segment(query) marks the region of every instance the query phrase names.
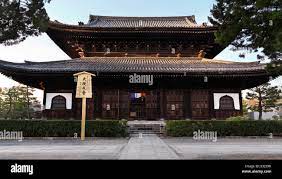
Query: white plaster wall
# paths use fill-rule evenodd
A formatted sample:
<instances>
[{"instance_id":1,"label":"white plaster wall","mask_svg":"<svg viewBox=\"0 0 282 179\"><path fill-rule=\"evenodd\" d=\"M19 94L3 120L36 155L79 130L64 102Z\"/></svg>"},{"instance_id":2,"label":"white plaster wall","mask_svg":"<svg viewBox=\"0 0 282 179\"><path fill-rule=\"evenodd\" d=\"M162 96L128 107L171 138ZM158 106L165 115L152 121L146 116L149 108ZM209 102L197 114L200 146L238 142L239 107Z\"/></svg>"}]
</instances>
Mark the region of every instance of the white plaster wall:
<instances>
[{"instance_id":1,"label":"white plaster wall","mask_svg":"<svg viewBox=\"0 0 282 179\"><path fill-rule=\"evenodd\" d=\"M271 120L273 116L278 115L278 113L276 112L262 112L262 120ZM258 120L259 118L259 112L251 112L247 114L249 115L249 117L254 120Z\"/></svg>"},{"instance_id":2,"label":"white plaster wall","mask_svg":"<svg viewBox=\"0 0 282 179\"><path fill-rule=\"evenodd\" d=\"M66 98L66 108L68 109L72 109L72 93L46 93L46 100L45 109L51 109L52 99L56 96L60 95Z\"/></svg>"},{"instance_id":3,"label":"white plaster wall","mask_svg":"<svg viewBox=\"0 0 282 179\"><path fill-rule=\"evenodd\" d=\"M234 102L234 106L236 110L240 110L240 104L239 93L215 93L213 94L214 98L214 109L219 109L219 104L220 98L226 95L232 97Z\"/></svg>"}]
</instances>

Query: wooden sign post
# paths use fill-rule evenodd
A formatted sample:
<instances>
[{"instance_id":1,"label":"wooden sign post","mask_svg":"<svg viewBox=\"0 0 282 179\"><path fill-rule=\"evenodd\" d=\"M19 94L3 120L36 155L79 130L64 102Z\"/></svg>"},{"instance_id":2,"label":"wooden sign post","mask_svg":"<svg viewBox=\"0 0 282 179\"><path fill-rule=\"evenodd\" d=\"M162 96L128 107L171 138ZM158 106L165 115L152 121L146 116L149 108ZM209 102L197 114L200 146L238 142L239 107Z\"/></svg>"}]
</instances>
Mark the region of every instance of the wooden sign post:
<instances>
[{"instance_id":1,"label":"wooden sign post","mask_svg":"<svg viewBox=\"0 0 282 179\"><path fill-rule=\"evenodd\" d=\"M92 98L92 76L96 76L95 75L84 71L85 72L82 72L74 74L75 77L77 77L77 83L76 94L76 98L82 98L82 111L81 128L81 140L85 140L85 132L86 114L86 99L88 98Z\"/></svg>"}]
</instances>

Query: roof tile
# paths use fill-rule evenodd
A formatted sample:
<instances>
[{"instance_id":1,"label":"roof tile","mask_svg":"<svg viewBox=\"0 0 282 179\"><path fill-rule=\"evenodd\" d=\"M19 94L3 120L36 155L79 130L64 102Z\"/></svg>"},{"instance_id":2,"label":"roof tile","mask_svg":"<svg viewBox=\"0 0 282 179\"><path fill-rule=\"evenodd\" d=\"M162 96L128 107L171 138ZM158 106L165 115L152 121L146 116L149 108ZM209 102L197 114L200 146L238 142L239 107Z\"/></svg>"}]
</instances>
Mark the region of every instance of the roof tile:
<instances>
[{"instance_id":1,"label":"roof tile","mask_svg":"<svg viewBox=\"0 0 282 179\"><path fill-rule=\"evenodd\" d=\"M83 58L77 59L58 61L46 62L35 62L15 63L0 61L0 73L8 70L15 71L43 73L61 72L76 72L80 71L99 72L137 72L160 73L211 73L215 74L226 73L256 72L259 71L264 72L265 65L256 62L248 63L230 62L217 60L207 59L201 59L194 57L183 57L179 58L173 57L87 57Z\"/></svg>"},{"instance_id":2,"label":"roof tile","mask_svg":"<svg viewBox=\"0 0 282 179\"><path fill-rule=\"evenodd\" d=\"M88 23L84 26L96 27L107 28L134 28L147 27L154 28L167 27L165 28L176 27L184 28L191 27L200 27L202 26L196 24L194 16L185 16L163 17L130 17L108 16L98 16L90 15L90 19Z\"/></svg>"}]
</instances>

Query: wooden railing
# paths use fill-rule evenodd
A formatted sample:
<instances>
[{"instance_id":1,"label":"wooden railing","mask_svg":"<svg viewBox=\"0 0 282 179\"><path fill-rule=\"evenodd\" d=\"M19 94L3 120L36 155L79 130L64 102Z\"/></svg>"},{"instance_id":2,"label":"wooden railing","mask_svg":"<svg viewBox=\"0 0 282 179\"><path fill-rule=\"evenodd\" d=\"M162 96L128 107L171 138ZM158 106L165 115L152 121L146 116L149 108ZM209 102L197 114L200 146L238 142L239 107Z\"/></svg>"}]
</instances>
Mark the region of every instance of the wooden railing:
<instances>
[{"instance_id":1,"label":"wooden railing","mask_svg":"<svg viewBox=\"0 0 282 179\"><path fill-rule=\"evenodd\" d=\"M191 53L183 53L173 54L165 52L159 52L161 53L155 52L112 52L108 53L104 52L85 52L85 57L189 57L193 56L195 57L198 55Z\"/></svg>"}]
</instances>

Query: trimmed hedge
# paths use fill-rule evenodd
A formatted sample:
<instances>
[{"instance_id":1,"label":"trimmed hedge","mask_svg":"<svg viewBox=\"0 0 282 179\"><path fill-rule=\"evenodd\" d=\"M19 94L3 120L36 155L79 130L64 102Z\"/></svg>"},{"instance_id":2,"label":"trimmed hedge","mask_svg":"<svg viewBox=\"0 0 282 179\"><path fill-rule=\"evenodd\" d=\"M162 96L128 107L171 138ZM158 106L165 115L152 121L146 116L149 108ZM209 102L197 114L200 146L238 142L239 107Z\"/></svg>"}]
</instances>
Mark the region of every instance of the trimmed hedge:
<instances>
[{"instance_id":1,"label":"trimmed hedge","mask_svg":"<svg viewBox=\"0 0 282 179\"><path fill-rule=\"evenodd\" d=\"M78 137L80 136L81 126L81 120L0 120L0 131L23 131L23 137L73 137L76 132ZM86 137L124 137L128 136L127 131L126 121L112 120L97 120L93 121L86 121Z\"/></svg>"},{"instance_id":2,"label":"trimmed hedge","mask_svg":"<svg viewBox=\"0 0 282 179\"><path fill-rule=\"evenodd\" d=\"M217 131L217 136L266 136L270 134L268 133L273 133L273 135L277 135L282 136L282 121L252 121L248 120L234 121L199 121L175 120L173 121L166 121L166 131L168 136L178 137L182 137L186 136L193 137L193 132L198 130L205 131Z\"/></svg>"}]
</instances>

